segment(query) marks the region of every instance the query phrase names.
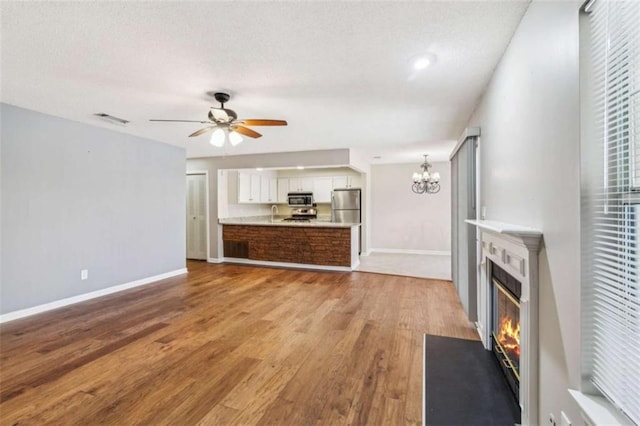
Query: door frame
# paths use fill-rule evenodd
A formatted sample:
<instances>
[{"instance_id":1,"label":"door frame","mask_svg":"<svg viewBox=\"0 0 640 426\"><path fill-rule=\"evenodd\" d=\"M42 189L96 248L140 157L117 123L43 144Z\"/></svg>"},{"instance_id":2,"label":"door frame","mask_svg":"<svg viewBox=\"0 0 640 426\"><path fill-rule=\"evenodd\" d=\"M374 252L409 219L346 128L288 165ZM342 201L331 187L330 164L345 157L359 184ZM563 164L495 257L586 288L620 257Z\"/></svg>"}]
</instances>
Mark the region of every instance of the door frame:
<instances>
[{"instance_id":1,"label":"door frame","mask_svg":"<svg viewBox=\"0 0 640 426\"><path fill-rule=\"evenodd\" d=\"M205 175L205 194L206 214L205 212L206 220L206 257L205 262L211 262L210 251L210 192L209 187L210 183L209 178L209 172L206 170L190 170L186 172L185 177L191 175ZM185 194L185 208L187 204L187 194ZM185 252L185 259L186 257L186 250ZM186 213L185 216L186 219ZM185 234L186 237L186 231Z\"/></svg>"}]
</instances>

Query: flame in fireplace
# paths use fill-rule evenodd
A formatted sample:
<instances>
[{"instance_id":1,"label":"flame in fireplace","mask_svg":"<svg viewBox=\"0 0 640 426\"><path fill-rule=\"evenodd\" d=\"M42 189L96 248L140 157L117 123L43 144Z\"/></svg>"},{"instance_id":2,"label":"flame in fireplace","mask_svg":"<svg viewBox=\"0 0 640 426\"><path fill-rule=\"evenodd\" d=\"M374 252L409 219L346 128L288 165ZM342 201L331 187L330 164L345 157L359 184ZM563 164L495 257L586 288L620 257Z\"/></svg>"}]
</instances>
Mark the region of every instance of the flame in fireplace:
<instances>
[{"instance_id":1,"label":"flame in fireplace","mask_svg":"<svg viewBox=\"0 0 640 426\"><path fill-rule=\"evenodd\" d=\"M505 316L500 321L497 339L503 347L503 348L512 352L519 358L520 356L520 323L518 322L514 327L512 319Z\"/></svg>"}]
</instances>

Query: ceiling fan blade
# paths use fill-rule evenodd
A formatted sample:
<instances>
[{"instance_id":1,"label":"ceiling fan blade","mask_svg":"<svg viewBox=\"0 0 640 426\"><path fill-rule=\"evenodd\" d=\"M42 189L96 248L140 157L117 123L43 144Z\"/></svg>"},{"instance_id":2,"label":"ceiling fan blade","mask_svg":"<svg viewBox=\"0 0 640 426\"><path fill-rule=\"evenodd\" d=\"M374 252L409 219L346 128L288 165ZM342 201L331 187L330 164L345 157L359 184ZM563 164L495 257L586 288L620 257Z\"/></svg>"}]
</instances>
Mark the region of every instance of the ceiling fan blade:
<instances>
[{"instance_id":1,"label":"ceiling fan blade","mask_svg":"<svg viewBox=\"0 0 640 426\"><path fill-rule=\"evenodd\" d=\"M229 122L229 118L230 118L226 110L221 108L212 108L209 112L209 118L213 117L212 120L218 122Z\"/></svg>"},{"instance_id":2,"label":"ceiling fan blade","mask_svg":"<svg viewBox=\"0 0 640 426\"><path fill-rule=\"evenodd\" d=\"M219 126L210 126L203 128L189 135L189 137L195 137L205 133L212 130Z\"/></svg>"},{"instance_id":3,"label":"ceiling fan blade","mask_svg":"<svg viewBox=\"0 0 640 426\"><path fill-rule=\"evenodd\" d=\"M232 129L235 131L243 135L254 138L258 138L262 136L260 133L256 132L253 130L243 126L237 126Z\"/></svg>"},{"instance_id":4,"label":"ceiling fan blade","mask_svg":"<svg viewBox=\"0 0 640 426\"><path fill-rule=\"evenodd\" d=\"M209 123L208 121L190 120L174 120L156 119L151 119L148 121L159 122L181 122L200 123L205 124Z\"/></svg>"},{"instance_id":5,"label":"ceiling fan blade","mask_svg":"<svg viewBox=\"0 0 640 426\"><path fill-rule=\"evenodd\" d=\"M246 125L253 126L285 126L288 124L287 121L283 120L258 119L257 119L244 119L246 120L241 120L242 123Z\"/></svg>"}]
</instances>

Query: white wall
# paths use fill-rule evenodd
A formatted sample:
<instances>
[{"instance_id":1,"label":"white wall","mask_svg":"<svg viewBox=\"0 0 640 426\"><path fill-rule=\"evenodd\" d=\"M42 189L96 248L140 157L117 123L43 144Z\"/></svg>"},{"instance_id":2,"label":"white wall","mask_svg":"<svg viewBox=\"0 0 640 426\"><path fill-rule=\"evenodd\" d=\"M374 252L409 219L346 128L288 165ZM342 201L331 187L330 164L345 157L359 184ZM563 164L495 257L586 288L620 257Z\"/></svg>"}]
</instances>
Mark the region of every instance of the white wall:
<instances>
[{"instance_id":1,"label":"white wall","mask_svg":"<svg viewBox=\"0 0 640 426\"><path fill-rule=\"evenodd\" d=\"M1 104L2 249L1 296L0 313L4 314L185 268L185 151L181 148L8 105ZM88 268L89 278L81 282L79 272Z\"/></svg>"},{"instance_id":2,"label":"white wall","mask_svg":"<svg viewBox=\"0 0 640 426\"><path fill-rule=\"evenodd\" d=\"M371 166L372 221L371 235L372 249L388 249L415 250L450 253L451 249L451 187L450 166L449 162L434 162L432 170L441 174L441 191L436 194L415 194L411 189L413 173L417 172L421 163L420 158L413 164L395 164L375 165Z\"/></svg>"},{"instance_id":3,"label":"white wall","mask_svg":"<svg viewBox=\"0 0 640 426\"><path fill-rule=\"evenodd\" d=\"M580 3L571 1L559 2L534 1L524 16L479 105L467 126L481 126L480 150L481 172L481 205L487 206L487 219L501 221L541 229L544 234L544 245L540 254L540 422L545 424L551 411L558 420L563 409L575 424L581 424L579 412L567 392L567 388L578 388L580 384L580 350L579 219L580 215L579 148L578 16Z\"/></svg>"}]
</instances>

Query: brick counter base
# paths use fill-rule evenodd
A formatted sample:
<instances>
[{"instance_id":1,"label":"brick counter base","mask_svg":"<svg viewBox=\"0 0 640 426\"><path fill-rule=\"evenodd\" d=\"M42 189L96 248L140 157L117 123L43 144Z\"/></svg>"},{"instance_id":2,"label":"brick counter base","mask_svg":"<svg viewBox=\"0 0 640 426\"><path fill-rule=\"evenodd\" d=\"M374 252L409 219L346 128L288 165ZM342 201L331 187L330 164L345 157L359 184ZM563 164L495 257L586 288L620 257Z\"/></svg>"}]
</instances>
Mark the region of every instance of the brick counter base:
<instances>
[{"instance_id":1,"label":"brick counter base","mask_svg":"<svg viewBox=\"0 0 640 426\"><path fill-rule=\"evenodd\" d=\"M223 225L224 257L241 257L254 260L348 267L351 265L351 228L326 228L274 226Z\"/></svg>"}]
</instances>

